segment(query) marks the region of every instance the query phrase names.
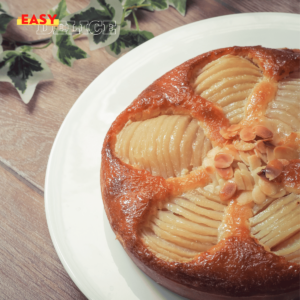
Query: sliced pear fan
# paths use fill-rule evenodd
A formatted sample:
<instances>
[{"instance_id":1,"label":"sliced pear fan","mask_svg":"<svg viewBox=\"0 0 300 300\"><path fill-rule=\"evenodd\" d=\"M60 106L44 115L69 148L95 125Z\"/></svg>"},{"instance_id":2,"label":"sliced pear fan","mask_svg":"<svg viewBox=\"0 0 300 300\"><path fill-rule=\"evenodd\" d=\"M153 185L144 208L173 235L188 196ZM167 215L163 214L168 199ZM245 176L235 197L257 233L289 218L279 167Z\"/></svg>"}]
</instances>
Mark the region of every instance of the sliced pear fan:
<instances>
[{"instance_id":1,"label":"sliced pear fan","mask_svg":"<svg viewBox=\"0 0 300 300\"><path fill-rule=\"evenodd\" d=\"M255 205L253 209L254 217L250 218L251 232L255 238L256 238L264 245L269 247L274 254L285 256L287 260L294 262L300 262L300 196L293 193L275 200L270 198L266 199L265 202L259 205Z\"/></svg>"},{"instance_id":2,"label":"sliced pear fan","mask_svg":"<svg viewBox=\"0 0 300 300\"><path fill-rule=\"evenodd\" d=\"M278 90L275 99L271 102L269 104L266 112L266 116L277 124L279 123L294 132L300 131L300 77L298 73L296 78L288 78L278 83Z\"/></svg>"},{"instance_id":3,"label":"sliced pear fan","mask_svg":"<svg viewBox=\"0 0 300 300\"><path fill-rule=\"evenodd\" d=\"M218 240L218 229L224 216L224 211L226 207L216 196L211 197L207 197L207 193L203 193L201 188L186 193L165 203L161 209L157 211L157 214L152 216L149 221L142 229L142 236L144 241L153 252L165 259L179 261L185 261L191 259L202 252L209 250L213 246L217 244Z\"/></svg>"},{"instance_id":4,"label":"sliced pear fan","mask_svg":"<svg viewBox=\"0 0 300 300\"><path fill-rule=\"evenodd\" d=\"M129 122L118 135L115 150L117 156L125 162L139 168L148 170L155 176L161 176L165 178L180 176L189 172L194 168L201 166L203 160L207 153L212 147L209 139L205 135L197 120L185 115L163 115L148 120L136 122Z\"/></svg>"},{"instance_id":5,"label":"sliced pear fan","mask_svg":"<svg viewBox=\"0 0 300 300\"><path fill-rule=\"evenodd\" d=\"M204 67L196 79L195 84L195 91L206 99L221 106L226 116L229 120L231 124L239 123L243 118L245 114L245 107L247 99L255 85L259 82L262 77L262 73L259 68L246 59L238 56L226 55L212 62Z\"/></svg>"}]
</instances>

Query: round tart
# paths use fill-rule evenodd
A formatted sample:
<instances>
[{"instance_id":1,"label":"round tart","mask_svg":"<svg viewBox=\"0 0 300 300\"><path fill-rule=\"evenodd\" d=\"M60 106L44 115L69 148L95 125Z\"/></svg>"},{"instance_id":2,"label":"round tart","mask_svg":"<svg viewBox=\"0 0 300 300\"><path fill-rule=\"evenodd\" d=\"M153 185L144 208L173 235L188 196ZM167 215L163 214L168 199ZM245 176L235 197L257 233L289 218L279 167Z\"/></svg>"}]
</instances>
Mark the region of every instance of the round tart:
<instances>
[{"instance_id":1,"label":"round tart","mask_svg":"<svg viewBox=\"0 0 300 300\"><path fill-rule=\"evenodd\" d=\"M107 133L102 150L101 187L105 210L111 226L122 246L137 266L158 283L177 293L190 299L230 299L237 297L244 299L299 299L300 253L300 61L300 50L272 49L257 47L237 47L215 50L191 59L162 76L141 93L126 110L119 115Z\"/></svg>"}]
</instances>

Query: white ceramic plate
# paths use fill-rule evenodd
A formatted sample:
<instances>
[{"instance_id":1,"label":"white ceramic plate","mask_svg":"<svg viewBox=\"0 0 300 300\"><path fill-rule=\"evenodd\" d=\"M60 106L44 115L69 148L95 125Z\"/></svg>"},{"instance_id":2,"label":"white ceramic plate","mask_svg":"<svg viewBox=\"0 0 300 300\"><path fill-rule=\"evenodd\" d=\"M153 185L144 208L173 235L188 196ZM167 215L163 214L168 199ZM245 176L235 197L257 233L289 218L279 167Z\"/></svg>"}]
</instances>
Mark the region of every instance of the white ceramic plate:
<instances>
[{"instance_id":1,"label":"white ceramic plate","mask_svg":"<svg viewBox=\"0 0 300 300\"><path fill-rule=\"evenodd\" d=\"M49 229L56 250L65 268L75 283L89 299L114 300L123 300L184 299L157 284L145 275L134 265L116 239L106 217L101 199L99 174L102 144L106 133L116 116L126 107L150 84L159 77L188 59L211 50L229 46L238 46L259 45L276 48L300 48L300 15L273 13L253 13L232 15L204 20L181 27L161 35L142 45L118 60L95 79L79 98L68 114L59 131L52 149L47 168L45 187L45 207Z\"/></svg>"}]
</instances>

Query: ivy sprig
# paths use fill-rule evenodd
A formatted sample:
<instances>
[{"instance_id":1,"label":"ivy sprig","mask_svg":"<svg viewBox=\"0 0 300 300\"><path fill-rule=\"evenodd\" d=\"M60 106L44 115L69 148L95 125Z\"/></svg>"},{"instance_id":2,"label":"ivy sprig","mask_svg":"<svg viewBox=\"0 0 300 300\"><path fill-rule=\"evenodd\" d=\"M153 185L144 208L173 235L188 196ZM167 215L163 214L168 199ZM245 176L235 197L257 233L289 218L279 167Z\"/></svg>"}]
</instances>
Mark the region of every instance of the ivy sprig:
<instances>
[{"instance_id":1,"label":"ivy sprig","mask_svg":"<svg viewBox=\"0 0 300 300\"><path fill-rule=\"evenodd\" d=\"M0 2L0 34L2 34L6 32L7 26L10 21L14 19L14 17L9 14L9 9L6 3L7 2Z\"/></svg>"},{"instance_id":2,"label":"ivy sprig","mask_svg":"<svg viewBox=\"0 0 300 300\"><path fill-rule=\"evenodd\" d=\"M56 60L70 67L72 67L73 64L75 60L87 58L88 54L76 45L73 38L71 34L66 33L62 33L62 34L53 35L52 40L54 44L53 49L53 55Z\"/></svg>"},{"instance_id":3,"label":"ivy sprig","mask_svg":"<svg viewBox=\"0 0 300 300\"><path fill-rule=\"evenodd\" d=\"M0 81L12 83L17 90L23 101L27 104L33 96L35 89L38 83L42 80L48 80L53 78L52 72L43 59L38 55L32 52L32 47L25 46L21 46L13 50L5 51L0 54Z\"/></svg>"},{"instance_id":4,"label":"ivy sprig","mask_svg":"<svg viewBox=\"0 0 300 300\"><path fill-rule=\"evenodd\" d=\"M91 0L88 6L79 11L72 13L68 10L66 0L61 0L56 6L48 10L47 14L56 15L56 18L60 20L60 25L54 30L51 38L33 41L13 41L5 39L2 41L2 34L6 32L9 22L16 18L10 14L8 6L5 2L0 2L0 43L14 49L4 51L0 45L0 81L9 82L14 85L23 101L27 104L33 96L37 84L42 80L48 80L53 78L52 72L45 62L40 56L33 52L34 49L43 49L53 44L52 53L54 58L59 62L71 68L76 60L89 57L88 54L75 44L75 40L85 34L88 38L90 51L103 48L113 56L118 57L154 37L152 33L144 30L140 30L136 13L137 9L145 9L151 11L157 11L164 10L171 6L175 7L180 14L185 15L186 9L186 0ZM131 28L131 22L127 19L131 14L135 24L135 28ZM34 46L38 44L45 44L42 46Z\"/></svg>"}]
</instances>

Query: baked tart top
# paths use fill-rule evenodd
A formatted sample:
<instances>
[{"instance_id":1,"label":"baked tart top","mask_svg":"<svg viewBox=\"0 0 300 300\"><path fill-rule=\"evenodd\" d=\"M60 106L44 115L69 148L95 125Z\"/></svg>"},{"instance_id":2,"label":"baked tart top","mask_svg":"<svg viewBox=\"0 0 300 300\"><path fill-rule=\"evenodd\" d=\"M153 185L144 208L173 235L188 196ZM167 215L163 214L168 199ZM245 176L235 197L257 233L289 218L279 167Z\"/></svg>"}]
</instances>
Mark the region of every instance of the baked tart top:
<instances>
[{"instance_id":1,"label":"baked tart top","mask_svg":"<svg viewBox=\"0 0 300 300\"><path fill-rule=\"evenodd\" d=\"M299 288L300 264L300 64L300 50L280 49L257 47L233 47L212 51L187 61L158 79L140 94L116 119L107 133L102 150L101 181L102 195L107 216L114 232L126 251L155 272L173 281L203 292L235 296L245 296L283 293Z\"/></svg>"}]
</instances>

